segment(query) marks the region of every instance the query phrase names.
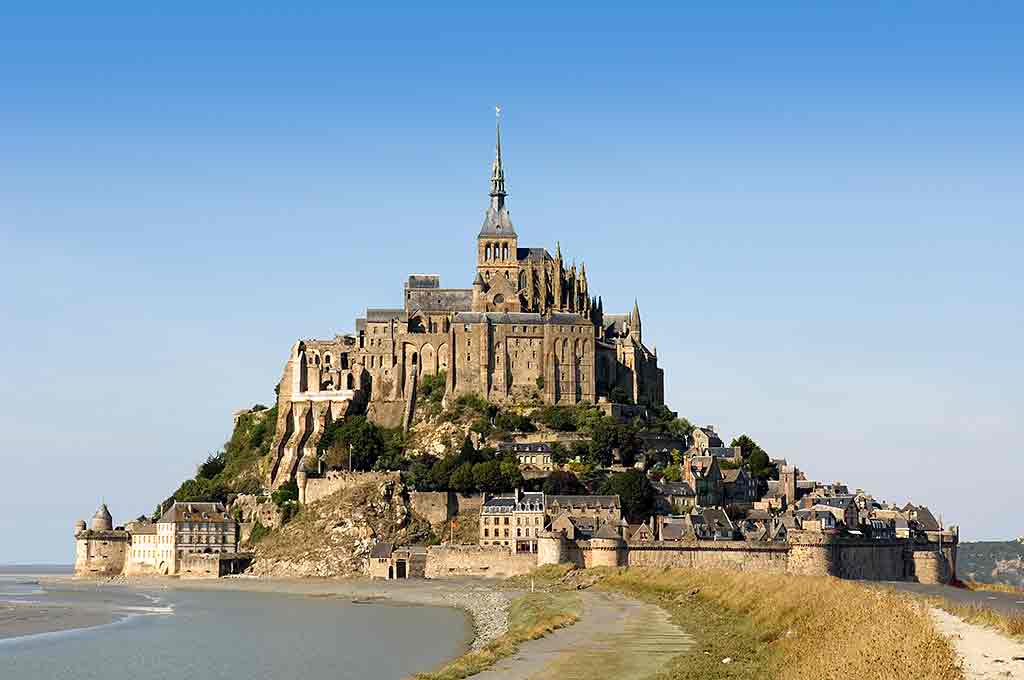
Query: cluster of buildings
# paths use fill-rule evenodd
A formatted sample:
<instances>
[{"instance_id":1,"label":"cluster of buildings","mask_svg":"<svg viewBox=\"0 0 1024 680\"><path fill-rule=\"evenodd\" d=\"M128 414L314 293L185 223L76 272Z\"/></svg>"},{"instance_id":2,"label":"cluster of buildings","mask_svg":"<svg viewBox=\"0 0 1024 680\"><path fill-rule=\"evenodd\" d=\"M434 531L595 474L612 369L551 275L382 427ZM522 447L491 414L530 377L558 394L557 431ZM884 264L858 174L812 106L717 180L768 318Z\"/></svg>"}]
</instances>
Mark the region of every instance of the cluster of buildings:
<instances>
[{"instance_id":1,"label":"cluster of buildings","mask_svg":"<svg viewBox=\"0 0 1024 680\"><path fill-rule=\"evenodd\" d=\"M606 313L602 298L591 291L586 265L568 262L557 244L553 253L543 247L524 247L520 242L508 208L499 130L490 180L489 204L474 244L475 274L470 288L443 287L437 274L411 274L403 285L401 306L367 309L365 317L355 319L355 332L328 339L304 339L294 343L278 387L278 419L272 447L271 485L275 488L295 478L302 461L315 452L318 435L332 421L358 412L384 427L409 427L416 412L417 384L423 377L444 374L446 395L453 396L476 394L492 403L510 403L534 398L549 404L593 403L611 412L644 413L646 408L664 404L664 376L655 351L644 343L639 306L626 313Z\"/></svg>"},{"instance_id":2,"label":"cluster of buildings","mask_svg":"<svg viewBox=\"0 0 1024 680\"><path fill-rule=\"evenodd\" d=\"M482 498L478 544L482 548L507 550L509 555L537 554L539 562L575 561L580 564L684 564L696 566L711 553L720 560L724 550L736 559L728 565L756 564L760 568L779 568L800 573L826 573L854 578L911 578L945 582L955 574L957 527L946 529L927 507L908 504L900 506L879 502L863 490L852 490L840 482L824 483L807 479L803 472L781 459L771 461L779 471L777 480L752 479L739 447L726 447L712 426L695 428L682 455L675 455L670 481L665 479L666 467L657 465L649 474L655 496L653 515L633 524L623 515L619 496L591 495L569 496L517 491ZM548 462L551 446L533 441L527 444L505 444L501 450L516 453L523 469L542 477L559 467ZM831 545L833 564L812 551ZM642 456L635 467L644 470L652 456ZM777 554L776 562L761 562L766 554ZM791 550L798 552L790 566Z\"/></svg>"},{"instance_id":3,"label":"cluster of buildings","mask_svg":"<svg viewBox=\"0 0 1024 680\"><path fill-rule=\"evenodd\" d=\"M88 524L80 519L75 525L75 574L81 576L156 575L220 576L244 571L252 555L238 552L239 526L221 503L187 503L175 502L154 522L142 516L122 526L115 527L106 504L101 504Z\"/></svg>"}]
</instances>

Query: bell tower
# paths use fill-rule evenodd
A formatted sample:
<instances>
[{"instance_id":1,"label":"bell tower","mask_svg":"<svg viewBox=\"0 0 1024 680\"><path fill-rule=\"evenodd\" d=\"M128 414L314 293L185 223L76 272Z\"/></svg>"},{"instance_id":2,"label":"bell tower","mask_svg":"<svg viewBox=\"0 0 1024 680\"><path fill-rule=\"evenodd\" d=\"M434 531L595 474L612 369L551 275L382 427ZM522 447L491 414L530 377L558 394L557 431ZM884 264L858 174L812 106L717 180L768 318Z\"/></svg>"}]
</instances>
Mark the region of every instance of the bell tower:
<instances>
[{"instance_id":1,"label":"bell tower","mask_svg":"<svg viewBox=\"0 0 1024 680\"><path fill-rule=\"evenodd\" d=\"M496 107L496 148L490 182L490 204L486 212L484 221L477 238L477 272L483 280L485 287L490 288L496 283L495 277L500 277L515 291L518 285L518 260L517 251L518 237L510 218L505 202L506 197L504 172L502 163L500 129L500 107Z\"/></svg>"}]
</instances>

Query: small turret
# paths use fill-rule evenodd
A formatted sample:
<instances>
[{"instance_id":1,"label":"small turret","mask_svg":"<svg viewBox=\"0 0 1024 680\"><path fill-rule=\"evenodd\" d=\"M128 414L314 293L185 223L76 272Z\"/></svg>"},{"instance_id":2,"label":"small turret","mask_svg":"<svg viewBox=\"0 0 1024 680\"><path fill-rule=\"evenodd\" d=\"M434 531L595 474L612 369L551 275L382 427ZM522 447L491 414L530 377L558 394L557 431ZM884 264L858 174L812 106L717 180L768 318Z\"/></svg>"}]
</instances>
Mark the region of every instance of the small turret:
<instances>
[{"instance_id":1,"label":"small turret","mask_svg":"<svg viewBox=\"0 0 1024 680\"><path fill-rule=\"evenodd\" d=\"M91 520L90 528L95 531L109 531L113 529L112 516L104 502L97 510Z\"/></svg>"}]
</instances>

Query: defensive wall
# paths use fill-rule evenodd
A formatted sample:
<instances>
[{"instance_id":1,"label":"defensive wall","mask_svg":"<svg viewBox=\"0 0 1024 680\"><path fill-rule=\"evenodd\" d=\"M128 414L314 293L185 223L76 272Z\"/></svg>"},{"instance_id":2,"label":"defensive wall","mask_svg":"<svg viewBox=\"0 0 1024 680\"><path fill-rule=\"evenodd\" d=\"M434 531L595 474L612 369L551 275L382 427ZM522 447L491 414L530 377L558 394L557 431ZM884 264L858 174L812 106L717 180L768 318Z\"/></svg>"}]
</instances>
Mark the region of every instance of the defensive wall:
<instances>
[{"instance_id":1,"label":"defensive wall","mask_svg":"<svg viewBox=\"0 0 1024 680\"><path fill-rule=\"evenodd\" d=\"M482 502L482 493L464 494L449 491L439 492L431 492L411 491L409 495L410 507L413 512L433 524L440 524L448 521L460 513L480 509Z\"/></svg>"},{"instance_id":2,"label":"defensive wall","mask_svg":"<svg viewBox=\"0 0 1024 680\"><path fill-rule=\"evenodd\" d=\"M396 471L380 472L363 472L329 471L321 476L311 476L300 470L295 477L299 492L299 503L304 504L313 503L339 491L373 483L377 484L387 482L399 482L401 478L401 473Z\"/></svg>"},{"instance_id":3,"label":"defensive wall","mask_svg":"<svg viewBox=\"0 0 1024 680\"><path fill-rule=\"evenodd\" d=\"M924 583L948 583L955 574L956 543L949 543L940 548L934 544L919 545L908 539L874 540L850 538L810 531L790 531L788 543L754 543L742 541L712 541L652 542L628 544L620 539L567 540L562 533L547 532L538 538L538 565L571 563L583 568L599 566L679 567L698 569L724 569L770 573L824 576L861 580L914 580Z\"/></svg>"},{"instance_id":4,"label":"defensive wall","mask_svg":"<svg viewBox=\"0 0 1024 680\"><path fill-rule=\"evenodd\" d=\"M505 578L528 573L537 566L537 555L532 553L513 554L509 548L501 546L458 545L460 546L432 546L428 548L425 569L425 578L444 578L462 576L471 576Z\"/></svg>"}]
</instances>

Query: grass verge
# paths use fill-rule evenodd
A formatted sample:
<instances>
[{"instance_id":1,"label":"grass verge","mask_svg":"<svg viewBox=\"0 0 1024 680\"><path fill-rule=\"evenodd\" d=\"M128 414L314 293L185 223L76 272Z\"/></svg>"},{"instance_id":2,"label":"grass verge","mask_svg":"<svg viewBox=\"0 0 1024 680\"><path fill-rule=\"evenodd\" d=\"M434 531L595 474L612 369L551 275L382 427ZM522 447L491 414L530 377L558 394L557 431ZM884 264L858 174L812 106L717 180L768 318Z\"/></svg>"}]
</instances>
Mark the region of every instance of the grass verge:
<instances>
[{"instance_id":1,"label":"grass verge","mask_svg":"<svg viewBox=\"0 0 1024 680\"><path fill-rule=\"evenodd\" d=\"M555 630L575 623L580 616L581 602L579 596L573 593L562 592L558 593L532 593L515 598L511 603L509 613L509 627L506 633L490 642L482 649L468 652L434 672L415 674L416 680L459 680L480 672L492 666L498 661L515 653L521 643L542 637Z\"/></svg>"},{"instance_id":2,"label":"grass verge","mask_svg":"<svg viewBox=\"0 0 1024 680\"><path fill-rule=\"evenodd\" d=\"M994 629L999 632L1019 640L1024 640L1024 616L1004 613L983 606L958 604L941 597L934 597L927 600L936 606L972 624L984 626Z\"/></svg>"},{"instance_id":3,"label":"grass verge","mask_svg":"<svg viewBox=\"0 0 1024 680\"><path fill-rule=\"evenodd\" d=\"M597 587L616 591L659 605L671 614L673 621L697 638L693 650L675 657L658 677L663 680L699 677L708 680L747 678L776 678L780 680L821 680L825 678L855 677L861 680L960 680L963 676L951 644L936 629L923 605L905 594L869 589L857 583L824 577L803 577L720 571L632 568L628 570L584 570L579 578L592 579L597 571L602 577Z\"/></svg>"}]
</instances>

